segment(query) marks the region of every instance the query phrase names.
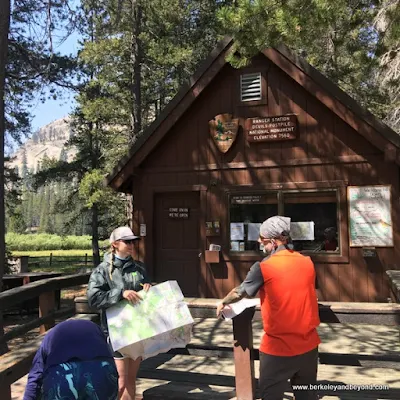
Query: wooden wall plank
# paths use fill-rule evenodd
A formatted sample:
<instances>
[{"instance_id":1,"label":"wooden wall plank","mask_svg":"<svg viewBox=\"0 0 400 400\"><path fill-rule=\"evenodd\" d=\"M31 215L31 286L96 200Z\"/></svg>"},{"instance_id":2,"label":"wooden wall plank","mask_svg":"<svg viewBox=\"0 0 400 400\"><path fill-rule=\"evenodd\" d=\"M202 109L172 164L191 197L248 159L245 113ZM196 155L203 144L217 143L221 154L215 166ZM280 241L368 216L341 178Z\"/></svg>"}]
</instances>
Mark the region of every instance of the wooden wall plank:
<instances>
[{"instance_id":1,"label":"wooden wall plank","mask_svg":"<svg viewBox=\"0 0 400 400\"><path fill-rule=\"evenodd\" d=\"M354 291L353 278L354 280L352 264L350 263L348 264L341 264L337 266L338 270L338 278L339 278L337 283L340 289L340 302L350 302L354 301Z\"/></svg>"},{"instance_id":2,"label":"wooden wall plank","mask_svg":"<svg viewBox=\"0 0 400 400\"><path fill-rule=\"evenodd\" d=\"M229 207L226 193L238 186L260 186L272 183L336 181L346 182L350 185L381 184L391 184L393 188L393 220L396 227L400 218L399 183L399 169L395 164L384 161L383 153L321 103L297 82L288 77L269 61L262 57L257 59L250 68L258 67L264 73L268 84L266 104L246 106L240 103L238 95L240 73L227 64L196 100L190 109L172 126L165 139L145 161L140 171L134 171L144 179L134 178L134 193L144 212L135 214L135 229L144 221L151 221L152 227L152 204L149 197L154 187L204 185L209 189L204 195L205 202L204 211L206 220L221 219L221 236L215 243L223 246L224 252L219 265L208 265L201 273L209 289L208 295L222 295L238 283L251 266L251 261L232 258L229 253ZM372 264L364 259L359 248L349 248L349 264L321 263L316 265L323 300L338 301L385 301L388 290L385 267L397 263L400 270L400 229L394 229L395 248L377 249L379 264ZM225 155L219 152L213 142L208 130L208 121L219 113L231 113L240 118L243 127L245 118L257 116L282 115L286 113L297 113L300 136L294 141L267 143L248 143L242 129L232 147ZM151 235L152 229L148 226L148 237L140 244L143 257L151 261L152 246L156 246ZM262 166L252 167L251 162L269 162L270 167ZM301 163L281 166L285 161L301 159ZM303 162L305 158L314 159L308 164ZM204 170L196 170L200 165ZM236 169L226 169L232 165ZM207 238L206 247L211 242Z\"/></svg>"},{"instance_id":3,"label":"wooden wall plank","mask_svg":"<svg viewBox=\"0 0 400 400\"><path fill-rule=\"evenodd\" d=\"M337 264L325 264L325 277L324 286L322 290L325 299L332 299L329 301L340 301L340 289L338 284L339 278L339 268Z\"/></svg>"}]
</instances>

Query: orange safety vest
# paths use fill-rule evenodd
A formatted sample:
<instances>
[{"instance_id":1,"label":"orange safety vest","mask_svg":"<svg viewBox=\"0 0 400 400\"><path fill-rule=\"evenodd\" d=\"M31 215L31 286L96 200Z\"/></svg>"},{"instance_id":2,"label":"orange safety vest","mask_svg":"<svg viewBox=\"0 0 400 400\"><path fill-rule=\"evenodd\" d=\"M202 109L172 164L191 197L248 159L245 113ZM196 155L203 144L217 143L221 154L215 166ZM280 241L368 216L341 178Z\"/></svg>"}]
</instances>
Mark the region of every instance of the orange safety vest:
<instances>
[{"instance_id":1,"label":"orange safety vest","mask_svg":"<svg viewBox=\"0 0 400 400\"><path fill-rule=\"evenodd\" d=\"M264 281L264 285L260 290L261 310L265 334L262 339L260 350L264 353L279 356L293 356L306 353L317 347L321 342L316 329L320 323L317 299L315 289L315 270L313 262L309 257L292 250L284 249L273 254L260 264Z\"/></svg>"}]
</instances>

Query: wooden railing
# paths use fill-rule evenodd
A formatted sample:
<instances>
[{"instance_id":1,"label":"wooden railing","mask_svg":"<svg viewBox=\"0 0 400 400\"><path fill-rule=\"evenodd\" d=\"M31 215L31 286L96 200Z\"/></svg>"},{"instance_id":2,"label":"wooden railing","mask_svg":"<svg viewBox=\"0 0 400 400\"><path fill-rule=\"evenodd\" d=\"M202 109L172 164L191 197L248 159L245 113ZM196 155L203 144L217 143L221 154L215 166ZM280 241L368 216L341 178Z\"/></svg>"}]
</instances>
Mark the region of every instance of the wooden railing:
<instances>
[{"instance_id":1,"label":"wooden railing","mask_svg":"<svg viewBox=\"0 0 400 400\"><path fill-rule=\"evenodd\" d=\"M62 319L70 317L75 314L75 306L64 309L56 310L56 292L63 289L88 283L90 273L83 273L81 274L69 275L41 280L19 287L4 291L0 293L0 310L3 311L21 303L37 298L39 298L39 314L37 319L21 325L9 331L0 338L0 344L6 343L10 340L24 334L34 328L40 327L40 334L44 333L55 325L55 319ZM17 349L19 350L15 356L10 352L0 357L0 400L6 400L11 399L10 385L21 377L28 373L35 351L40 343L41 338L24 353L23 349Z\"/></svg>"},{"instance_id":2,"label":"wooden railing","mask_svg":"<svg viewBox=\"0 0 400 400\"><path fill-rule=\"evenodd\" d=\"M66 318L73 315L77 317L83 314L91 314L97 317L98 312L88 307L86 298L75 298L75 308L55 311L55 291L87 283L89 278L88 273L46 279L32 283L0 293L0 310L4 310L22 302L39 297L39 317L33 321L22 325L7 333L1 340L4 342L21 335L33 328L40 326L40 332L44 333L54 325L56 318ZM234 358L235 367L235 383L237 398L244 400L250 400L255 398L254 360L258 358L258 350L253 347L253 338L252 321L260 319L260 308L256 307L248 310L233 319L233 342L231 347L189 345L184 349L174 349L169 352L173 354L200 355ZM337 323L349 323L400 326L400 304L370 303L330 303L324 302L319 304L320 317L322 322ZM40 344L41 337L29 349L29 353L22 348L15 354L8 353L0 357L0 400L11 400L10 385L21 377L28 373L34 354ZM186 298L193 318L216 318L215 312L218 299L208 299Z\"/></svg>"},{"instance_id":3,"label":"wooden railing","mask_svg":"<svg viewBox=\"0 0 400 400\"><path fill-rule=\"evenodd\" d=\"M400 303L400 270L387 270L386 273L388 277L389 284L391 291L391 297L394 302Z\"/></svg>"},{"instance_id":4,"label":"wooden railing","mask_svg":"<svg viewBox=\"0 0 400 400\"><path fill-rule=\"evenodd\" d=\"M260 307L254 307L247 310L233 319L233 341L231 349L218 346L189 345L184 349L174 349L169 351L170 354L179 354L209 356L217 356L221 358L233 358L235 366L235 385L237 398L243 400L253 400L255 396L255 390L254 361L259 358L258 350L254 348L252 322L261 319ZM332 323L348 323L376 325L400 326L400 304L374 303L339 303L320 302L319 311L321 322ZM193 318L216 318L216 305L221 300L211 299L185 298ZM87 299L83 297L75 298L76 314L97 313L97 310L90 308L87 303ZM379 362L400 362L400 353L398 356L376 357L371 361L371 365L379 365ZM338 358L338 355L327 353L320 353L320 358L328 363L333 358ZM354 358L365 358L362 356L350 355ZM342 355L342 359L350 356Z\"/></svg>"}]
</instances>

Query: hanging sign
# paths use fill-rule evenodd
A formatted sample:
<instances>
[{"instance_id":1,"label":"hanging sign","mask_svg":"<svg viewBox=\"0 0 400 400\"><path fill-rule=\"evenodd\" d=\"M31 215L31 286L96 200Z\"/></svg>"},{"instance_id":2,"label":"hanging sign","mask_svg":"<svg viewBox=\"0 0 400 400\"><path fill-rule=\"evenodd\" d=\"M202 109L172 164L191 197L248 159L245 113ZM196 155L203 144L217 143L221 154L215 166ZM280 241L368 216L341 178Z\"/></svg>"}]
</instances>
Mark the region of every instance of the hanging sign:
<instances>
[{"instance_id":1,"label":"hanging sign","mask_svg":"<svg viewBox=\"0 0 400 400\"><path fill-rule=\"evenodd\" d=\"M357 247L393 247L393 230L391 214L391 197L390 186L378 186L349 186L347 192L349 212L349 226L350 246Z\"/></svg>"},{"instance_id":2,"label":"hanging sign","mask_svg":"<svg viewBox=\"0 0 400 400\"><path fill-rule=\"evenodd\" d=\"M239 119L233 119L231 114L221 114L216 116L211 120L209 122L209 131L212 138L214 142L217 147L222 153L226 153L231 147L236 139L239 125Z\"/></svg>"},{"instance_id":3,"label":"hanging sign","mask_svg":"<svg viewBox=\"0 0 400 400\"><path fill-rule=\"evenodd\" d=\"M298 134L297 119L296 115L284 115L282 116L259 117L246 119L245 124L245 131L248 142L266 142L275 141L292 140L296 139Z\"/></svg>"},{"instance_id":4,"label":"hanging sign","mask_svg":"<svg viewBox=\"0 0 400 400\"><path fill-rule=\"evenodd\" d=\"M261 195L233 195L231 198L231 204L266 204L271 203L271 196ZM273 202L276 199L272 199Z\"/></svg>"}]
</instances>

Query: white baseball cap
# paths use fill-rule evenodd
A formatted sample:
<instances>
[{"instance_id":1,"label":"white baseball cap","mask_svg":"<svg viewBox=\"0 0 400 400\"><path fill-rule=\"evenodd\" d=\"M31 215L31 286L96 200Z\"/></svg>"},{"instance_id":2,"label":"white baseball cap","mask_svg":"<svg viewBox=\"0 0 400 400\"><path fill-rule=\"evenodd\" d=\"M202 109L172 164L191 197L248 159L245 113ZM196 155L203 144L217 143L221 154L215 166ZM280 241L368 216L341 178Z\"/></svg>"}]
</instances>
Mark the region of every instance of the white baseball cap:
<instances>
[{"instance_id":1,"label":"white baseball cap","mask_svg":"<svg viewBox=\"0 0 400 400\"><path fill-rule=\"evenodd\" d=\"M114 230L111 234L109 239L111 243L115 242L119 240L136 240L140 239L140 237L135 235L134 234L130 228L126 226L122 226L124 227L119 227Z\"/></svg>"}]
</instances>

